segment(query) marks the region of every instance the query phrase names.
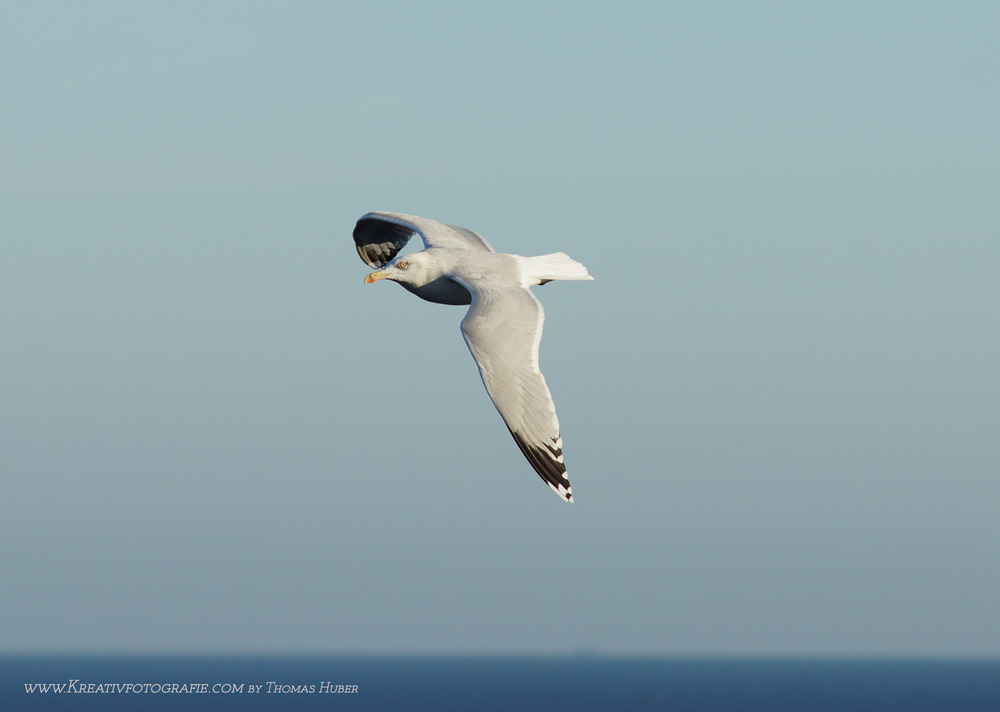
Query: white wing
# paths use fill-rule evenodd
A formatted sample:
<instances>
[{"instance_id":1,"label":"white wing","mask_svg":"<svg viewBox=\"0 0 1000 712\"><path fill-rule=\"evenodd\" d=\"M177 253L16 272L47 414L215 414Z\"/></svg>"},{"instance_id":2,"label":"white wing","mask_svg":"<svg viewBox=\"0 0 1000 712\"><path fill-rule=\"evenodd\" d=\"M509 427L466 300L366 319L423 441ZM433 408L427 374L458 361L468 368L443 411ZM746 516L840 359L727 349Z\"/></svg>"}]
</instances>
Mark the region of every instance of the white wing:
<instances>
[{"instance_id":1,"label":"white wing","mask_svg":"<svg viewBox=\"0 0 1000 712\"><path fill-rule=\"evenodd\" d=\"M462 323L463 336L477 364L486 389L521 451L541 478L563 499L573 502L571 488L563 458L562 443L554 403L538 364L538 353L544 319L543 307L529 290L521 288L510 288L479 282L461 282L473 295L472 305Z\"/></svg>"}]
</instances>

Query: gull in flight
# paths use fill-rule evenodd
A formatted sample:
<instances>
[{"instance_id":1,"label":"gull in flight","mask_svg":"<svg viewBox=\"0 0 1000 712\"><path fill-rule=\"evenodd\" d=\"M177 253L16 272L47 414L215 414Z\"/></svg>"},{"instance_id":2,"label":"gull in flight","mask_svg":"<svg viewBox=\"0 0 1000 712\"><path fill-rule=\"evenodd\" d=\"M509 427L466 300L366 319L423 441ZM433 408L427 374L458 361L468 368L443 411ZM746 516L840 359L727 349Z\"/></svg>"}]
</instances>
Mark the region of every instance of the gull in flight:
<instances>
[{"instance_id":1,"label":"gull in flight","mask_svg":"<svg viewBox=\"0 0 1000 712\"><path fill-rule=\"evenodd\" d=\"M553 400L537 362L544 318L543 307L528 288L555 280L593 280L584 266L561 252L531 258L495 252L482 236L466 228L448 225L431 219L390 212L370 212L357 221L353 234L360 259L376 270L365 277L366 283L390 279L424 300L442 304L471 305L461 324L462 335L476 362L485 388L524 456L544 482L565 501L574 501L563 457L562 440ZM399 252L413 236L421 237L425 250L400 256Z\"/></svg>"}]
</instances>

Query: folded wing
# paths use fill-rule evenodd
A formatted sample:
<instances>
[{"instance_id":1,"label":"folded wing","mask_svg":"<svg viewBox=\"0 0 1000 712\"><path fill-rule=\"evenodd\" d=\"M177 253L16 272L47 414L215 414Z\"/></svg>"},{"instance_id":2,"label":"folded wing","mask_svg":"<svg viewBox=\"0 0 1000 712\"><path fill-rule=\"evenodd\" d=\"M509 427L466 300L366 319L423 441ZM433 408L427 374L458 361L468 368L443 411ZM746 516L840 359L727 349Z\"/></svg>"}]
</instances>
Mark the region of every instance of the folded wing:
<instances>
[{"instance_id":1,"label":"folded wing","mask_svg":"<svg viewBox=\"0 0 1000 712\"><path fill-rule=\"evenodd\" d=\"M493 252L492 248L484 238L473 231L461 227L448 225L431 219L391 212L370 212L357 221L353 234L359 256L367 265L379 270L394 259L412 237L419 235L427 247L443 247Z\"/></svg>"}]
</instances>

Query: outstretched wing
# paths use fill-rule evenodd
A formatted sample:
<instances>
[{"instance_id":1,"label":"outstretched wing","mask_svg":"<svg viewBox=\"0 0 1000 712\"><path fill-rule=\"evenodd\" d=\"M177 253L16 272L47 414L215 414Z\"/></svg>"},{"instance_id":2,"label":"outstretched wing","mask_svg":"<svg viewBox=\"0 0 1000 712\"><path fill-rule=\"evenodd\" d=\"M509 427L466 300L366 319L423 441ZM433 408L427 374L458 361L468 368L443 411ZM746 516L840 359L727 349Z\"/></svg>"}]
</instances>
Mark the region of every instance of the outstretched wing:
<instances>
[{"instance_id":1,"label":"outstretched wing","mask_svg":"<svg viewBox=\"0 0 1000 712\"><path fill-rule=\"evenodd\" d=\"M370 212L358 220L353 235L359 255L364 262L375 269L381 269L394 258L413 236L419 235L427 247L443 247L493 252L492 248L483 237L466 228L448 225L434 220L403 214L387 212Z\"/></svg>"},{"instance_id":2,"label":"outstretched wing","mask_svg":"<svg viewBox=\"0 0 1000 712\"><path fill-rule=\"evenodd\" d=\"M477 364L487 391L521 451L541 478L564 500L573 502L571 488L563 458L561 435L552 397L538 366L538 353L544 319L544 314L540 303L528 289L502 287L484 283L469 284L462 282L473 295L473 303L462 323L463 336Z\"/></svg>"}]
</instances>

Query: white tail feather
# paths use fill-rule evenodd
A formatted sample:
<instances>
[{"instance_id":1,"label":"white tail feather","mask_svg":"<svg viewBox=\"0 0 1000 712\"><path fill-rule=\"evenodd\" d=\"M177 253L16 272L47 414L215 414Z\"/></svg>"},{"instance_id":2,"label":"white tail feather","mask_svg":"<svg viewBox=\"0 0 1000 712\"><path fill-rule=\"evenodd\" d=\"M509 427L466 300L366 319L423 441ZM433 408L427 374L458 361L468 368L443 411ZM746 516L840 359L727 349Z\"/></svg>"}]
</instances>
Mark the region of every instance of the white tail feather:
<instances>
[{"instance_id":1,"label":"white tail feather","mask_svg":"<svg viewBox=\"0 0 1000 712\"><path fill-rule=\"evenodd\" d=\"M540 284L554 280L593 280L586 267L562 252L545 255L529 257L517 256L522 276L522 281L525 287Z\"/></svg>"}]
</instances>

